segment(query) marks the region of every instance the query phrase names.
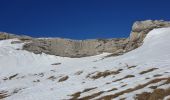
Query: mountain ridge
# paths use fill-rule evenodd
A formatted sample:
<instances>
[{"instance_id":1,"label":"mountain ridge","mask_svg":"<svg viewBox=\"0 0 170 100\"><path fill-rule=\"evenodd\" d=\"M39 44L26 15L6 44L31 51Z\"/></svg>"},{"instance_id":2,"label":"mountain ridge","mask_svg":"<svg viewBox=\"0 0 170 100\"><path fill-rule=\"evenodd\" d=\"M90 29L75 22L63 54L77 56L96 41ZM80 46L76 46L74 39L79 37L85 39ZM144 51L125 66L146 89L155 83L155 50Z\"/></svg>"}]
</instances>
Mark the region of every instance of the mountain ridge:
<instances>
[{"instance_id":1,"label":"mountain ridge","mask_svg":"<svg viewBox=\"0 0 170 100\"><path fill-rule=\"evenodd\" d=\"M36 54L22 49L26 42L24 42L18 39L8 39L0 41L0 99L9 100L75 100L139 100L168 100L170 97L170 66L170 42L169 44L170 36L170 28L160 28L151 30L146 36L142 45L134 50L128 52L122 55L113 57L106 57L110 53L105 53L98 55L88 57L76 58L62 57L43 53L41 54Z\"/></svg>"},{"instance_id":2,"label":"mountain ridge","mask_svg":"<svg viewBox=\"0 0 170 100\"><path fill-rule=\"evenodd\" d=\"M142 45L143 41L143 40L148 32L152 30L152 29L166 27L170 27L170 23L169 21L157 20L146 20L144 21L138 21L134 22L133 27L132 25L132 30L128 38L123 38L103 39L98 39L82 40L78 40L59 38L34 38L27 36L22 36L11 34L13 35L11 35L7 33L0 33L0 39L17 38L24 41L29 41L23 47L23 49L37 54L44 53L45 53L58 56L69 57L75 57L73 58L80 57L91 56L103 53L104 52L112 53L113 57L115 55L120 55L126 52L128 52Z\"/></svg>"}]
</instances>

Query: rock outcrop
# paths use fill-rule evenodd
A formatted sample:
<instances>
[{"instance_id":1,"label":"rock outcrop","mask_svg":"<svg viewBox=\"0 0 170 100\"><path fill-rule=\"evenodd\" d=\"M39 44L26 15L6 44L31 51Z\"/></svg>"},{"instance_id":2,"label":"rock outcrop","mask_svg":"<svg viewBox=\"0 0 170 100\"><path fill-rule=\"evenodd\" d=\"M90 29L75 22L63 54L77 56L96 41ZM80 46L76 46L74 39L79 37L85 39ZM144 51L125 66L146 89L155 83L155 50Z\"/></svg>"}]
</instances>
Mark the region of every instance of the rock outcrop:
<instances>
[{"instance_id":1,"label":"rock outcrop","mask_svg":"<svg viewBox=\"0 0 170 100\"><path fill-rule=\"evenodd\" d=\"M122 38L120 39L104 39L80 40L63 39L57 38L53 38L55 39L34 39L32 42L25 45L24 45L23 49L34 52L35 53L41 53L43 52L48 54L61 56L74 57L81 57L94 55L99 54L103 52L117 53L116 54L123 52L124 49L127 44L128 43L124 41L127 40Z\"/></svg>"},{"instance_id":2,"label":"rock outcrop","mask_svg":"<svg viewBox=\"0 0 170 100\"><path fill-rule=\"evenodd\" d=\"M133 24L131 33L130 34L129 38L129 42L126 47L126 51L130 51L140 46L141 45L142 45L143 40L149 31L150 31L156 28L170 27L170 21L156 20L148 20L144 21L137 21Z\"/></svg>"},{"instance_id":3,"label":"rock outcrop","mask_svg":"<svg viewBox=\"0 0 170 100\"><path fill-rule=\"evenodd\" d=\"M27 40L31 41L30 42L24 45L23 48L25 50L36 53L36 54L43 53L41 52L53 55L71 57L79 57L90 56L99 54L103 52L106 52L113 53L113 55L119 55L132 50L142 45L143 40L148 32L155 28L170 27L170 22L161 20L157 20L153 21L151 20L147 20L145 21L138 21L133 24L131 33L130 34L129 38L109 39L102 39L82 40L73 40L69 39L53 38L33 38L26 36L20 36L12 34L4 33L0 33L0 40L3 39L18 38L24 41Z\"/></svg>"},{"instance_id":4,"label":"rock outcrop","mask_svg":"<svg viewBox=\"0 0 170 100\"><path fill-rule=\"evenodd\" d=\"M17 38L23 41L27 40L31 40L33 38L28 36L22 35L17 35L9 33L4 32L0 32L0 40L8 39Z\"/></svg>"}]
</instances>

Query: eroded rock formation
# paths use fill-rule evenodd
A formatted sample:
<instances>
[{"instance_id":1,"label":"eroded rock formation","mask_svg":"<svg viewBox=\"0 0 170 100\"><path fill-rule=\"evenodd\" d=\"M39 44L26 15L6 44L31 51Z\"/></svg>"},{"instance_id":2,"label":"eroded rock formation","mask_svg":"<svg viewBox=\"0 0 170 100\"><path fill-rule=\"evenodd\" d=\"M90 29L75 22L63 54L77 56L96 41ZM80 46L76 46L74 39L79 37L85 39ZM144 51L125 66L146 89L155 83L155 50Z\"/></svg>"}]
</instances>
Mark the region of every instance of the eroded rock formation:
<instances>
[{"instance_id":1,"label":"eroded rock formation","mask_svg":"<svg viewBox=\"0 0 170 100\"><path fill-rule=\"evenodd\" d=\"M43 52L49 54L62 56L75 57L81 57L94 55L99 54L103 52L108 52L113 53L113 51L117 53L123 52L123 50L125 47L127 43L127 42L124 41L127 39L109 39L103 40L103 39L85 40L76 40L64 39L57 38L53 39L34 39L31 43L24 45L24 49L29 51L33 51L35 53L39 53Z\"/></svg>"},{"instance_id":2,"label":"eroded rock formation","mask_svg":"<svg viewBox=\"0 0 170 100\"><path fill-rule=\"evenodd\" d=\"M137 21L133 24L131 33L130 34L129 38L129 42L126 47L126 51L129 51L134 49L140 46L141 45L142 45L143 40L149 31L150 31L156 28L170 27L170 21L156 20L147 20L145 21Z\"/></svg>"},{"instance_id":3,"label":"eroded rock formation","mask_svg":"<svg viewBox=\"0 0 170 100\"><path fill-rule=\"evenodd\" d=\"M170 22L161 20L148 20L144 21L138 21L133 24L132 29L132 30L129 37L128 38L102 39L81 40L62 39L60 38L33 38L26 36L20 36L12 34L4 33L0 33L0 40L3 39L18 38L24 41L27 40L31 41L30 42L24 45L23 49L29 51L36 53L41 53L43 52L48 54L61 56L72 57L79 57L90 56L102 53L102 52L106 52L113 53L113 55L117 55L122 54L125 52L131 51L132 50L142 45L142 42L148 32L155 28L170 27Z\"/></svg>"},{"instance_id":4,"label":"eroded rock formation","mask_svg":"<svg viewBox=\"0 0 170 100\"><path fill-rule=\"evenodd\" d=\"M8 39L17 38L23 41L30 40L33 38L28 36L22 35L17 35L9 33L4 32L0 32L0 40Z\"/></svg>"}]
</instances>

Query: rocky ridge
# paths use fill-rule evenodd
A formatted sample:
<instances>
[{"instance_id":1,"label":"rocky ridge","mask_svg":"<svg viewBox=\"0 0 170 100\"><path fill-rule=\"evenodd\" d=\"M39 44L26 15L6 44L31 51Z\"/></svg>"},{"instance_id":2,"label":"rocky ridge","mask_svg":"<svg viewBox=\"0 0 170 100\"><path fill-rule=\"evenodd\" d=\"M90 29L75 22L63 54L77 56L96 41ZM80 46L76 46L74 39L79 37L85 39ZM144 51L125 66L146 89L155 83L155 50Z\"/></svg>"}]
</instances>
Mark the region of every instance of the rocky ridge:
<instances>
[{"instance_id":1,"label":"rocky ridge","mask_svg":"<svg viewBox=\"0 0 170 100\"><path fill-rule=\"evenodd\" d=\"M0 33L0 37L1 41L3 39L18 38L23 41L30 41L24 45L23 48L25 50L33 52L37 54L42 53L42 52L45 53L53 55L71 57L82 57L95 55L99 54L103 52L108 52L113 54L111 55L119 55L132 50L142 45L143 40L148 32L152 30L152 29L166 27L170 27L170 23L169 21L157 20L148 20L144 21L137 21L133 24L132 29L132 30L129 37L127 38L101 39L81 40L64 39L60 38L34 38L27 36L20 36L12 34L2 32Z\"/></svg>"},{"instance_id":2,"label":"rocky ridge","mask_svg":"<svg viewBox=\"0 0 170 100\"><path fill-rule=\"evenodd\" d=\"M129 51L134 49L140 46L141 45L142 45L144 37L145 38L149 31L150 31L157 28L170 27L170 21L158 20L146 20L144 21L137 21L133 24L132 29L132 30L128 39L128 42L126 47L126 51Z\"/></svg>"}]
</instances>

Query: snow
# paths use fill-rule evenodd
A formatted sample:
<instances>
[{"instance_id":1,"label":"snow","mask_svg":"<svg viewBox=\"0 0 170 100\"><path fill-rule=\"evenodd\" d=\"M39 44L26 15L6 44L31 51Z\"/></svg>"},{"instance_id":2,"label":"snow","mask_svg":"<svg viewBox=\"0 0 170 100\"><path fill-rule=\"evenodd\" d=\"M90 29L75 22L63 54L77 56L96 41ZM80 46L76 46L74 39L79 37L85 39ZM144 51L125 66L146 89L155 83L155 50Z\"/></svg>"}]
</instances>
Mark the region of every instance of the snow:
<instances>
[{"instance_id":1,"label":"snow","mask_svg":"<svg viewBox=\"0 0 170 100\"><path fill-rule=\"evenodd\" d=\"M81 93L80 98L102 91L105 91L102 94L92 99L96 99L110 94L114 94L119 92L148 82L154 79L159 78L165 78L170 77L170 41L170 28L161 28L152 30L146 37L142 46L136 49L121 56L104 58L110 53L104 53L99 55L88 57L78 58L74 58L62 57L45 54L36 54L26 51L22 50L23 43L10 44L14 41L20 41L17 39L1 40L0 43L0 91L8 91L9 96L4 100L54 100L69 99L73 96L69 96L77 92L81 92L85 89L92 88L96 87L96 88L87 92ZM153 91L149 86L158 86L166 81L160 81L162 82L152 84L136 91L129 93L124 94L114 99L119 99L123 97L127 98L127 100L133 99L137 93L141 93L144 91ZM107 70L115 70L122 69L121 73L114 75L110 75L106 77L102 77L95 79L87 78L87 74L88 75L95 72L103 72ZM155 70L144 74L140 74L140 72L148 70L152 68L158 68ZM128 75L134 75L134 77L123 79L119 81L113 82L112 81L123 78ZM64 76L68 76L68 79L62 82L57 81ZM74 73L80 72L78 71L83 71L79 76ZM116 91L107 91L113 88L117 88ZM153 76L158 74L162 74L158 78ZM15 89L20 89L17 93L13 93ZM58 65L51 65L55 63L62 63ZM47 79L52 76L56 79ZM131 66L137 66L133 68L127 68ZM17 75L10 79L9 79L12 75ZM169 85L165 85L164 87L169 87ZM109 82L111 84L105 84ZM123 85L127 85L123 87Z\"/></svg>"},{"instance_id":2,"label":"snow","mask_svg":"<svg viewBox=\"0 0 170 100\"><path fill-rule=\"evenodd\" d=\"M165 97L164 100L169 100L170 99L170 95L169 95Z\"/></svg>"}]
</instances>

